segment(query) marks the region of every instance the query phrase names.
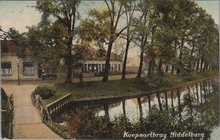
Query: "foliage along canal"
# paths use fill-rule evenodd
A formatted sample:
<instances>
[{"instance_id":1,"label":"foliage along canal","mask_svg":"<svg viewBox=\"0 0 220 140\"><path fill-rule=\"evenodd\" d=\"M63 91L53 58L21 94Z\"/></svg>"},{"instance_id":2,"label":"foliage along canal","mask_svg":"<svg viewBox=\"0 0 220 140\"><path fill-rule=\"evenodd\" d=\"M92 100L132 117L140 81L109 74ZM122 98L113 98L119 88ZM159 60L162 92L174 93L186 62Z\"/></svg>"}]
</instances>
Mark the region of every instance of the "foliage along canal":
<instances>
[{"instance_id":1,"label":"foliage along canal","mask_svg":"<svg viewBox=\"0 0 220 140\"><path fill-rule=\"evenodd\" d=\"M211 134L213 129L219 127L219 81L216 79L208 79L210 80L201 81L197 83L154 93L147 95L135 98L103 100L74 102L64 111L55 117L53 117L53 123L60 129L60 133L65 132L65 137L70 138L115 138L138 139L206 139L210 139Z\"/></svg>"}]
</instances>

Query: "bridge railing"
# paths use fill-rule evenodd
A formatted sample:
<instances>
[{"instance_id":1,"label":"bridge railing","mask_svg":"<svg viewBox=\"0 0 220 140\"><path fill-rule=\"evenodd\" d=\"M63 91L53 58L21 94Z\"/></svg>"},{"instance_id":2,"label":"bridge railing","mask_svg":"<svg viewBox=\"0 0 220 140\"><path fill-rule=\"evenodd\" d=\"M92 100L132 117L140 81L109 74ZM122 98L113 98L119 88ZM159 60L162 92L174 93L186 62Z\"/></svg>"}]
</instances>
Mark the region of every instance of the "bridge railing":
<instances>
[{"instance_id":1,"label":"bridge railing","mask_svg":"<svg viewBox=\"0 0 220 140\"><path fill-rule=\"evenodd\" d=\"M60 112L67 105L71 102L71 95L73 94L69 93L68 94L55 101L51 103L46 105L42 99L39 95L35 95L33 99L32 98L34 105L35 105L37 109L39 109L40 112L42 117L42 121L46 122L50 122L52 121L51 117L55 114Z\"/></svg>"},{"instance_id":2,"label":"bridge railing","mask_svg":"<svg viewBox=\"0 0 220 140\"><path fill-rule=\"evenodd\" d=\"M67 105L71 102L71 95L73 94L69 93L68 94L53 102L47 105L46 104L46 108L50 116L51 116L56 113L58 113Z\"/></svg>"}]
</instances>

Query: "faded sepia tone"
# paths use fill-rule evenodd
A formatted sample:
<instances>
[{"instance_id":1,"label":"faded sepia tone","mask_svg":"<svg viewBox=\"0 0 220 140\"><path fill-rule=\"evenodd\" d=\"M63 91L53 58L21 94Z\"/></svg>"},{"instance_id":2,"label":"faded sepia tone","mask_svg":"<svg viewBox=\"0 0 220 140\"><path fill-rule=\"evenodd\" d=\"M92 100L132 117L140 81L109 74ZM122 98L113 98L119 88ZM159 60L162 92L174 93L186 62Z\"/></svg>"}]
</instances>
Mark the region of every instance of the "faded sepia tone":
<instances>
[{"instance_id":1,"label":"faded sepia tone","mask_svg":"<svg viewBox=\"0 0 220 140\"><path fill-rule=\"evenodd\" d=\"M219 139L220 122L219 111L219 1L163 0L107 0L99 1L71 0L38 0L34 1L0 1L0 31L1 67L1 137L11 139L150 139L159 139L163 140L176 139L206 139L215 140Z\"/></svg>"}]
</instances>

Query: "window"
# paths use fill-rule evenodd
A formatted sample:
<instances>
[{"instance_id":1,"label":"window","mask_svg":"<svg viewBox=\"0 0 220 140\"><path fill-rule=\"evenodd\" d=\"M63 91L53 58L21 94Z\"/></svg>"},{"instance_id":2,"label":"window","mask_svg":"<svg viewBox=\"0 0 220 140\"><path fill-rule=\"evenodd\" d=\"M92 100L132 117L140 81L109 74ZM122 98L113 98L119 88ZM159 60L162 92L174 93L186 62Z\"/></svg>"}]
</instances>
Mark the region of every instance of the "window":
<instances>
[{"instance_id":1,"label":"window","mask_svg":"<svg viewBox=\"0 0 220 140\"><path fill-rule=\"evenodd\" d=\"M99 72L102 71L101 68L101 64L98 64L98 68Z\"/></svg>"},{"instance_id":2,"label":"window","mask_svg":"<svg viewBox=\"0 0 220 140\"><path fill-rule=\"evenodd\" d=\"M121 71L121 66L122 65L118 64L118 71Z\"/></svg>"},{"instance_id":3,"label":"window","mask_svg":"<svg viewBox=\"0 0 220 140\"><path fill-rule=\"evenodd\" d=\"M102 64L102 71L106 70L105 69L105 64Z\"/></svg>"},{"instance_id":4,"label":"window","mask_svg":"<svg viewBox=\"0 0 220 140\"><path fill-rule=\"evenodd\" d=\"M84 64L83 68L83 72L87 72L87 64Z\"/></svg>"},{"instance_id":5,"label":"window","mask_svg":"<svg viewBox=\"0 0 220 140\"><path fill-rule=\"evenodd\" d=\"M2 62L1 65L1 75L4 76L11 76L12 74L11 62Z\"/></svg>"},{"instance_id":6,"label":"window","mask_svg":"<svg viewBox=\"0 0 220 140\"><path fill-rule=\"evenodd\" d=\"M88 71L92 71L92 64L88 64Z\"/></svg>"},{"instance_id":7,"label":"window","mask_svg":"<svg viewBox=\"0 0 220 140\"><path fill-rule=\"evenodd\" d=\"M34 74L34 70L33 63L31 62L23 62L23 75L26 76L33 76Z\"/></svg>"},{"instance_id":8,"label":"window","mask_svg":"<svg viewBox=\"0 0 220 140\"><path fill-rule=\"evenodd\" d=\"M109 71L113 71L113 65L111 64L109 64Z\"/></svg>"},{"instance_id":9,"label":"window","mask_svg":"<svg viewBox=\"0 0 220 140\"><path fill-rule=\"evenodd\" d=\"M115 71L118 71L117 66L117 65L116 63L114 67Z\"/></svg>"}]
</instances>

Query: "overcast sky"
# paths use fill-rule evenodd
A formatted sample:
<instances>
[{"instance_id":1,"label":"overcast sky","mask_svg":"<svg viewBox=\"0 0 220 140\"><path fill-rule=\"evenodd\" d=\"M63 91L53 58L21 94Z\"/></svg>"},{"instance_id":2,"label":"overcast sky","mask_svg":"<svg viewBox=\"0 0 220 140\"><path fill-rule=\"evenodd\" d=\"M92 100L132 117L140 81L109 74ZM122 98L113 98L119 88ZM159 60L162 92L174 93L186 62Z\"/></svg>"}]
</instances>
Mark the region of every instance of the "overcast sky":
<instances>
[{"instance_id":1,"label":"overcast sky","mask_svg":"<svg viewBox=\"0 0 220 140\"><path fill-rule=\"evenodd\" d=\"M0 24L5 31L6 31L11 27L13 27L21 32L28 31L24 28L27 26L31 26L37 24L40 20L40 14L32 7L30 7L35 5L35 1L0 1ZM196 1L196 3L207 11L214 19L217 25L218 23L219 25L219 1L215 0L216 1L206 1L202 0L204 1ZM80 11L84 14L86 14L86 12L89 8L90 10L93 5L97 5L98 2L99 6L102 6L100 0L99 2L89 1L84 2L84 3L80 9L83 11Z\"/></svg>"}]
</instances>

